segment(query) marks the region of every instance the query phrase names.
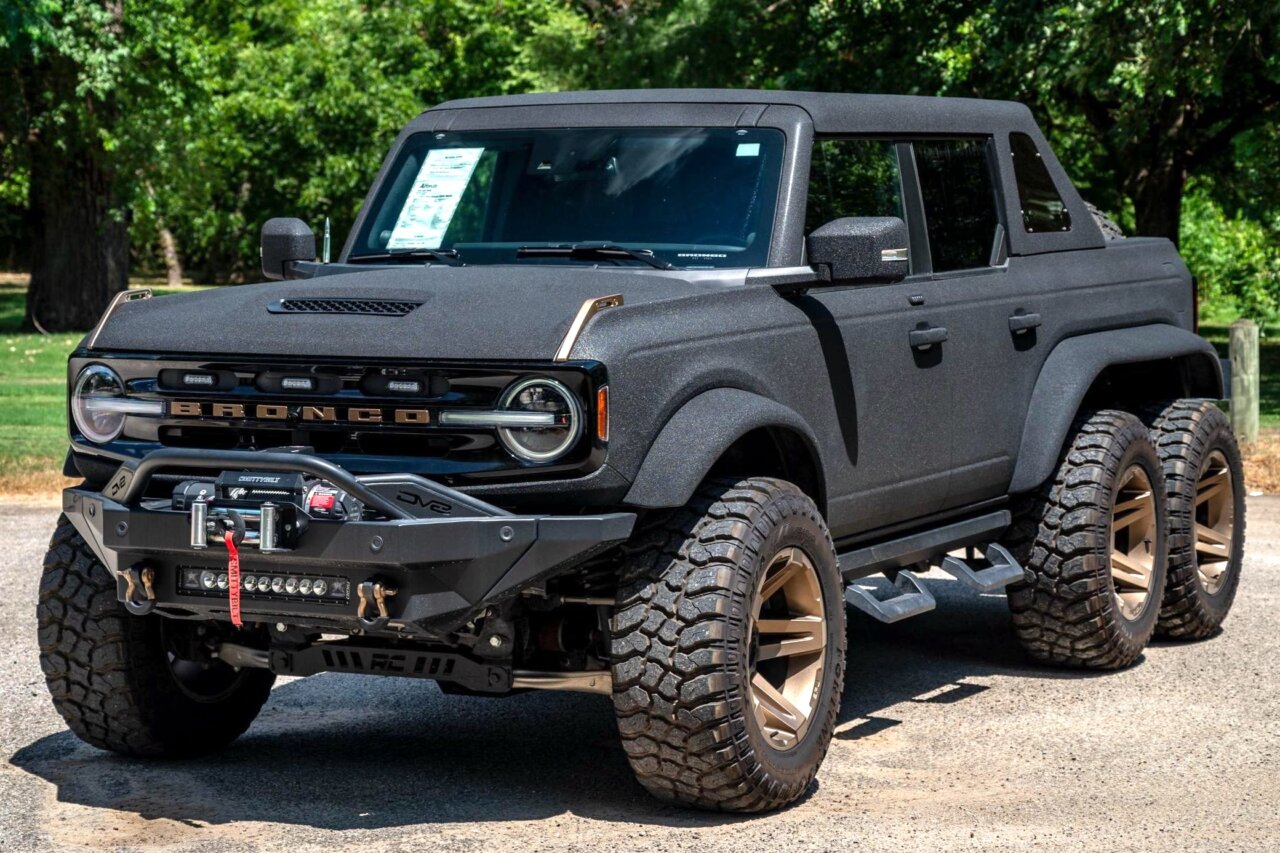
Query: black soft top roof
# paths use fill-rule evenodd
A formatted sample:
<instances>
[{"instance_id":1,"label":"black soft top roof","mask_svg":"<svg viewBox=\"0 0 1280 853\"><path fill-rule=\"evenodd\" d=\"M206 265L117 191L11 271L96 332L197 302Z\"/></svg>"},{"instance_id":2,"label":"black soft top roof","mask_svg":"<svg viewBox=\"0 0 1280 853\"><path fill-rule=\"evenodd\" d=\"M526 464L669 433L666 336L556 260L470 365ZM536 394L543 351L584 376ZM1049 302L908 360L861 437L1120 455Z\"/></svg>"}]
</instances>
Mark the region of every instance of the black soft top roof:
<instances>
[{"instance_id":1,"label":"black soft top roof","mask_svg":"<svg viewBox=\"0 0 1280 853\"><path fill-rule=\"evenodd\" d=\"M1017 102L947 97L830 93L764 90L696 89L641 89L631 90L585 91L470 98L447 101L427 111L523 108L540 108L548 111L590 105L645 105L660 114L664 104L681 113L691 105L738 107L746 114L751 106L794 106L809 114L816 132L909 133L990 133L1005 130L1034 130L1035 123L1029 108Z\"/></svg>"},{"instance_id":2,"label":"black soft top roof","mask_svg":"<svg viewBox=\"0 0 1280 853\"><path fill-rule=\"evenodd\" d=\"M784 182L808 171L808 134L867 134L893 136L990 136L1003 178L999 196L1008 220L1017 224L1021 203L1011 172L1010 133L1024 133L1031 137L1069 213L1072 226L1064 232L1032 233L1013 226L1008 234L1010 255L1020 255L1104 247L1104 237L1026 106L1017 102L945 97L715 89L638 89L549 93L458 99L436 105L411 121L394 144L373 187L382 181L398 149L413 133L565 127L668 126L735 127L771 126L782 129L795 144ZM782 195L780 206L794 200ZM771 251L771 263L780 263Z\"/></svg>"}]
</instances>

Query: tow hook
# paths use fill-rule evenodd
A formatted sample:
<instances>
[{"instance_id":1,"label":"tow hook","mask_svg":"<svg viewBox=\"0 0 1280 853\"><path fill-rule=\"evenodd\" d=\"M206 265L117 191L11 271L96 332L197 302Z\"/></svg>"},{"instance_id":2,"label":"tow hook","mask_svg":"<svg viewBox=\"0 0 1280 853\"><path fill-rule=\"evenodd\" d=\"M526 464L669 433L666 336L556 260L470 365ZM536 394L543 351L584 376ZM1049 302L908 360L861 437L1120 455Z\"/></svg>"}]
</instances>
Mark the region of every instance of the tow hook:
<instances>
[{"instance_id":1,"label":"tow hook","mask_svg":"<svg viewBox=\"0 0 1280 853\"><path fill-rule=\"evenodd\" d=\"M126 586L123 602L127 610L134 615L147 615L154 609L156 598L153 586L154 582L154 570L149 566L138 564L129 568L120 570L120 576L124 579ZM145 598L141 599L135 598L140 590L145 594Z\"/></svg>"},{"instance_id":2,"label":"tow hook","mask_svg":"<svg viewBox=\"0 0 1280 853\"><path fill-rule=\"evenodd\" d=\"M362 628L369 630L378 630L385 629L390 621L386 598L397 594L398 590L386 586L378 581L367 580L358 585L357 590L359 602L357 613L357 617ZM378 616L374 617L365 617L371 603L377 606Z\"/></svg>"}]
</instances>

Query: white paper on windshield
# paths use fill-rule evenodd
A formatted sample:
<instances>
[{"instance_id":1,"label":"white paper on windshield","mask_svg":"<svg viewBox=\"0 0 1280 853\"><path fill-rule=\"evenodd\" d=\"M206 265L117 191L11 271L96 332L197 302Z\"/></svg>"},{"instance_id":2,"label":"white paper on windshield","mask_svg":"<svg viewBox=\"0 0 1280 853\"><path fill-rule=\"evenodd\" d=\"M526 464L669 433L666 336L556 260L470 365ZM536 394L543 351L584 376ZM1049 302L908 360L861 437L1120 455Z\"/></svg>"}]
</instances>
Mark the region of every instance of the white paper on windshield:
<instances>
[{"instance_id":1,"label":"white paper on windshield","mask_svg":"<svg viewBox=\"0 0 1280 853\"><path fill-rule=\"evenodd\" d=\"M455 214L460 200L485 148L448 148L429 151L393 229L387 245L387 249L438 248Z\"/></svg>"}]
</instances>

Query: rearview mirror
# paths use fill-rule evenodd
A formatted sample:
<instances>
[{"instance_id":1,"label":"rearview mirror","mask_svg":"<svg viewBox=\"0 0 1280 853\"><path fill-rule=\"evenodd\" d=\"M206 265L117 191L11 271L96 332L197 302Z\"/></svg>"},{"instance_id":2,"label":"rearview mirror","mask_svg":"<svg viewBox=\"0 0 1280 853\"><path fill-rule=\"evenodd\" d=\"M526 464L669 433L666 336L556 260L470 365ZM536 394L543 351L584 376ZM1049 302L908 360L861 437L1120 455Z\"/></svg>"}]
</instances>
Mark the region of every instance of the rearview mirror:
<instances>
[{"instance_id":1,"label":"rearview mirror","mask_svg":"<svg viewBox=\"0 0 1280 853\"><path fill-rule=\"evenodd\" d=\"M307 224L298 218L272 218L263 225L261 232L260 254L263 275L270 280L281 280L290 277L289 265L298 261L310 262L316 259L315 236Z\"/></svg>"},{"instance_id":2,"label":"rearview mirror","mask_svg":"<svg viewBox=\"0 0 1280 853\"><path fill-rule=\"evenodd\" d=\"M850 217L831 221L814 230L807 238L808 262L825 273L833 283L867 281L889 282L902 280L909 271L908 231L905 222L897 217Z\"/></svg>"}]
</instances>

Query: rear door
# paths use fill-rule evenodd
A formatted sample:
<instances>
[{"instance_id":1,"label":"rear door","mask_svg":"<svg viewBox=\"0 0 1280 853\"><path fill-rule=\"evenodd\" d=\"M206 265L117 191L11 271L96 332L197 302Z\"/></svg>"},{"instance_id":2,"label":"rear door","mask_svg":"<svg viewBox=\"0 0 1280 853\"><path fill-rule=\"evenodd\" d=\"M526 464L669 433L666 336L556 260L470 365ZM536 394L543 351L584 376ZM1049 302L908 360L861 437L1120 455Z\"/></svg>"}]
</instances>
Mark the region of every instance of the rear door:
<instances>
[{"instance_id":1,"label":"rear door","mask_svg":"<svg viewBox=\"0 0 1280 853\"><path fill-rule=\"evenodd\" d=\"M953 434L954 462L945 507L957 507L1000 496L1006 493L1017 457L1031 393L1045 350L1037 329L1046 311L1042 294L1007 254L1007 228L1062 229L1066 214L1059 197L1054 205L1042 186L1023 201L1023 209L1008 216L1003 208L996 142L991 138L917 140L913 146L930 243L933 275L944 284L950 334L948 356L956 396L947 423ZM1030 153L1022 152L1024 171L1037 165L1031 158L1038 157L1033 147ZM1047 192L1057 198L1050 180Z\"/></svg>"}]
</instances>

